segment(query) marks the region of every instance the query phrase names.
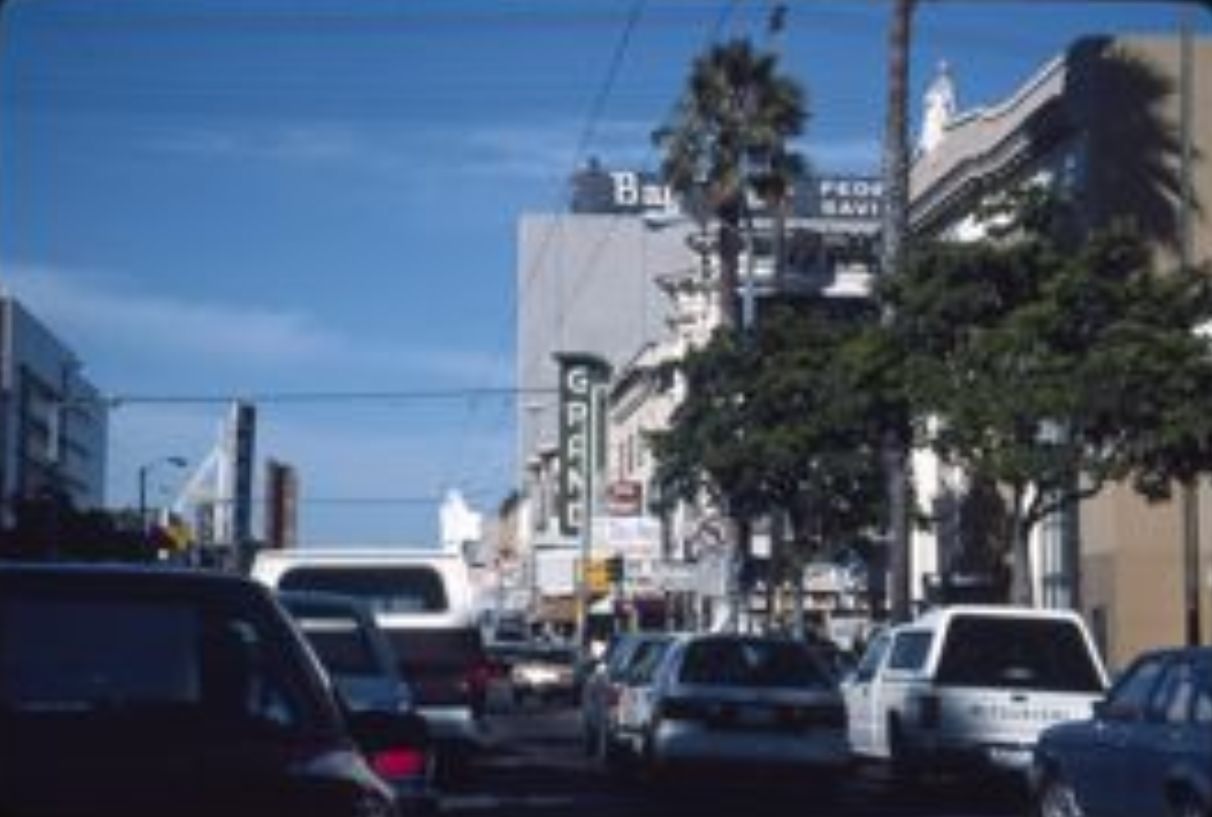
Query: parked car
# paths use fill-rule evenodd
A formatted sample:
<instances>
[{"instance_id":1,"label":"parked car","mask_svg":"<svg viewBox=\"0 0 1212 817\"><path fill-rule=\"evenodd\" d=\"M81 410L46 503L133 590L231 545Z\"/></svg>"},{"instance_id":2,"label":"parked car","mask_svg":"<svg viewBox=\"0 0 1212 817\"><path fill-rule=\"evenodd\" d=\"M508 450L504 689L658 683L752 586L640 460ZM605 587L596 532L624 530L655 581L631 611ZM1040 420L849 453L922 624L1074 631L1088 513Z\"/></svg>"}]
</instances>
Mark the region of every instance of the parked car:
<instances>
[{"instance_id":1,"label":"parked car","mask_svg":"<svg viewBox=\"0 0 1212 817\"><path fill-rule=\"evenodd\" d=\"M278 600L289 613L331 677L348 708L353 711L414 712L413 698L410 688L400 674L397 659L391 646L366 607L355 599L332 594L287 591L278 594ZM404 810L430 811L436 803L436 792L433 786L434 760L430 751L419 755L398 755L390 762L385 759L377 764L376 769L395 790L398 801Z\"/></svg>"},{"instance_id":2,"label":"parked car","mask_svg":"<svg viewBox=\"0 0 1212 817\"><path fill-rule=\"evenodd\" d=\"M469 755L485 741L483 714L490 671L473 607L469 575L463 558L456 554L394 548L301 548L257 553L252 570L253 577L276 590L329 592L358 598L368 606L397 653L402 676L409 680L418 712L426 719L438 752L440 776L465 774Z\"/></svg>"},{"instance_id":3,"label":"parked car","mask_svg":"<svg viewBox=\"0 0 1212 817\"><path fill-rule=\"evenodd\" d=\"M655 684L657 672L674 640L674 635L657 634L643 640L631 654L625 668L619 675L617 702L605 723L605 735L602 760L607 763L620 759L631 761L642 756L644 739L652 722L655 702Z\"/></svg>"},{"instance_id":4,"label":"parked car","mask_svg":"<svg viewBox=\"0 0 1212 817\"><path fill-rule=\"evenodd\" d=\"M849 740L857 756L889 762L895 772L914 775L922 768L939 769L964 768L1025 774L1030 766L1034 745L1041 731L1056 723L1088 717L1107 686L1104 666L1081 618L1072 612L992 606L958 606L931 611L912 623L892 628L875 636L855 671L843 686L847 706Z\"/></svg>"},{"instance_id":5,"label":"parked car","mask_svg":"<svg viewBox=\"0 0 1212 817\"><path fill-rule=\"evenodd\" d=\"M1032 788L1040 817L1137 817L1144 814L1159 817L1210 817L1212 813L1212 647L1153 651L1138 658L1120 678L1089 719L1050 727L1038 740L1032 777Z\"/></svg>"},{"instance_id":6,"label":"parked car","mask_svg":"<svg viewBox=\"0 0 1212 817\"><path fill-rule=\"evenodd\" d=\"M614 637L607 646L604 653L587 673L581 689L581 711L586 754L606 760L612 747L611 741L613 726L621 694L623 679L636 652L642 645L668 638L664 633L623 633Z\"/></svg>"},{"instance_id":7,"label":"parked car","mask_svg":"<svg viewBox=\"0 0 1212 817\"><path fill-rule=\"evenodd\" d=\"M662 775L669 771L717 765L730 769L750 764L763 769L792 769L817 785L821 796L833 791L849 761L844 705L835 679L816 654L802 642L786 639L741 635L700 635L681 637L671 644L655 674L651 711L640 750L642 766L649 774Z\"/></svg>"},{"instance_id":8,"label":"parked car","mask_svg":"<svg viewBox=\"0 0 1212 817\"><path fill-rule=\"evenodd\" d=\"M393 793L373 768L421 755L426 748L423 720L403 713L343 712L326 675L278 605L263 588L239 576L138 567L7 564L0 567L0 813L18 815L249 815L286 814L340 817L396 814Z\"/></svg>"}]
</instances>

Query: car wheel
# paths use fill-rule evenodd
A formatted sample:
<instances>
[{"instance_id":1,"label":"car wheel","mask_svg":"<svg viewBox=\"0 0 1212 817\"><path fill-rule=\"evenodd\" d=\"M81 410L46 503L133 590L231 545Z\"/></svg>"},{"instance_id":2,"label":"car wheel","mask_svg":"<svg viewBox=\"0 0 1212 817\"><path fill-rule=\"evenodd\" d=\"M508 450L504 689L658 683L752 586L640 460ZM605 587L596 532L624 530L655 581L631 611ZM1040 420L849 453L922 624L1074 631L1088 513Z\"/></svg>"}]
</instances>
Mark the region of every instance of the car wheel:
<instances>
[{"instance_id":1,"label":"car wheel","mask_svg":"<svg viewBox=\"0 0 1212 817\"><path fill-rule=\"evenodd\" d=\"M920 766L915 762L907 745L898 719L890 716L887 728L890 770L894 779L902 783L916 784L920 782L919 778Z\"/></svg>"},{"instance_id":2,"label":"car wheel","mask_svg":"<svg viewBox=\"0 0 1212 817\"><path fill-rule=\"evenodd\" d=\"M1038 797L1038 806L1037 810L1039 817L1082 817L1083 813L1078 802L1072 786L1058 773L1054 773L1047 778Z\"/></svg>"}]
</instances>

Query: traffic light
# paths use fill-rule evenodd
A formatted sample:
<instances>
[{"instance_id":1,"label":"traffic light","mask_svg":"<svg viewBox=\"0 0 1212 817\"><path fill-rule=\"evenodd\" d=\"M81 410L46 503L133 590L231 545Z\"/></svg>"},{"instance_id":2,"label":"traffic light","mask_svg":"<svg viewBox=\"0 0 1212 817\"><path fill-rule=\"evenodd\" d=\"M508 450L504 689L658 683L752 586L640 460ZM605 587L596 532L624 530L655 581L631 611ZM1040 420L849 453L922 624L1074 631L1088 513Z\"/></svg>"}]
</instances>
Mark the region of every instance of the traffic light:
<instances>
[{"instance_id":1,"label":"traffic light","mask_svg":"<svg viewBox=\"0 0 1212 817\"><path fill-rule=\"evenodd\" d=\"M585 578L588 590L591 594L604 595L609 591L610 583L610 579L606 563L600 560L592 560L589 564Z\"/></svg>"},{"instance_id":2,"label":"traffic light","mask_svg":"<svg viewBox=\"0 0 1212 817\"><path fill-rule=\"evenodd\" d=\"M616 556L606 559L606 565L607 573L609 580L612 584L617 584L622 583L625 577L625 564L622 556Z\"/></svg>"}]
</instances>

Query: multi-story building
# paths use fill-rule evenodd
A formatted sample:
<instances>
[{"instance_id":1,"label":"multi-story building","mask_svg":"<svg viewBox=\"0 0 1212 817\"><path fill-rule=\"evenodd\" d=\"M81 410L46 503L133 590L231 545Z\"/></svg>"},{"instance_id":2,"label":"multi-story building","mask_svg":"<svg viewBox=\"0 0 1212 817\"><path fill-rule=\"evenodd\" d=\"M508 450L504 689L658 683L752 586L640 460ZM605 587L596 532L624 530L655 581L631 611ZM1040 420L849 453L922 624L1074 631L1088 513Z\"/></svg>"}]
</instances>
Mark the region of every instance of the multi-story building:
<instances>
[{"instance_id":1,"label":"multi-story building","mask_svg":"<svg viewBox=\"0 0 1212 817\"><path fill-rule=\"evenodd\" d=\"M82 363L64 344L16 300L0 292L0 518L4 524L11 522L14 501L55 492L68 497L76 508L85 509L103 505L107 434L107 412L97 390L82 374Z\"/></svg>"},{"instance_id":2,"label":"multi-story building","mask_svg":"<svg viewBox=\"0 0 1212 817\"><path fill-rule=\"evenodd\" d=\"M910 225L915 234L961 241L979 239L985 232L979 208L999 193L1028 184L1046 184L1072 200L1083 226L1089 229L1120 215L1131 215L1156 241L1158 267L1175 266L1174 240L1179 222L1180 118L1182 89L1179 38L1083 39L1040 69L1003 102L987 107L958 112L953 79L944 69L928 91L919 151L911 170ZM1035 597L1052 606L1077 606L1086 613L1112 664L1120 664L1145 647L1183 641L1183 526L1179 501L1149 505L1127 486L1117 485L1042 526L1033 545ZM1189 132L1195 158L1190 171L1195 201L1203 204L1193 212L1193 262L1212 260L1212 220L1208 215L1212 189L1212 89L1212 42L1199 38L1192 47ZM915 591L920 597L929 578L946 572L963 543L956 540L957 523L915 533L912 559ZM963 476L943 467L925 452L914 457L918 500L935 509L961 506L949 501L965 489ZM1212 490L1200 489L1200 548L1205 572L1212 566ZM1203 633L1212 631L1212 572L1201 576Z\"/></svg>"},{"instance_id":3,"label":"multi-story building","mask_svg":"<svg viewBox=\"0 0 1212 817\"><path fill-rule=\"evenodd\" d=\"M594 164L575 179L571 213L523 218L519 259L518 378L519 461L525 463L525 509L514 517L532 530L515 538L559 547L554 520L561 497L555 487L561 470L557 441L556 352L589 352L603 357L614 370L607 397L605 462L601 464L599 518L592 539L604 555L624 554L627 559L627 587L641 595L691 591L705 600L709 620L723 616L733 556L725 522L713 508L681 505L656 517L654 462L648 435L665 428L682 394L666 365L706 342L719 321L718 262L701 227L679 210L672 191L647 175L630 171L609 172ZM760 211L741 260L741 294L751 307L774 292L827 297L864 297L869 294L881 194L880 182L869 178L828 176L800 185L786 220L788 238L782 268L776 275L773 217ZM575 560L575 543L566 542L565 560Z\"/></svg>"}]
</instances>

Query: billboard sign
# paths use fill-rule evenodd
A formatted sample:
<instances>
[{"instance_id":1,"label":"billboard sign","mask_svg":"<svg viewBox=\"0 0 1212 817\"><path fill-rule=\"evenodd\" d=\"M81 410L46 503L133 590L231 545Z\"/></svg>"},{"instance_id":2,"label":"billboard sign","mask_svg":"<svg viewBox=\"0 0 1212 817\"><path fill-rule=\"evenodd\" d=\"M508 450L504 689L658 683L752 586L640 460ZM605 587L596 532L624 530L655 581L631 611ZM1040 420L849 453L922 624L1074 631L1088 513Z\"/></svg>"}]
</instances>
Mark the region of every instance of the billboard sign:
<instances>
[{"instance_id":1,"label":"billboard sign","mask_svg":"<svg viewBox=\"0 0 1212 817\"><path fill-rule=\"evenodd\" d=\"M578 213L621 214L678 214L685 209L672 189L657 175L650 172L627 170L607 170L597 163L573 176L572 212ZM797 218L869 222L878 222L881 216L884 191L883 182L878 176L837 174L808 177L795 185L791 205L792 215ZM763 215L767 205L752 196L748 205L757 216Z\"/></svg>"},{"instance_id":2,"label":"billboard sign","mask_svg":"<svg viewBox=\"0 0 1212 817\"><path fill-rule=\"evenodd\" d=\"M640 514L642 508L643 494L643 487L640 482L628 480L616 480L607 486L606 493L607 513L611 516L635 516Z\"/></svg>"}]
</instances>

